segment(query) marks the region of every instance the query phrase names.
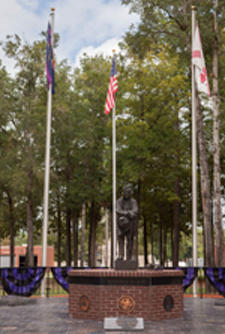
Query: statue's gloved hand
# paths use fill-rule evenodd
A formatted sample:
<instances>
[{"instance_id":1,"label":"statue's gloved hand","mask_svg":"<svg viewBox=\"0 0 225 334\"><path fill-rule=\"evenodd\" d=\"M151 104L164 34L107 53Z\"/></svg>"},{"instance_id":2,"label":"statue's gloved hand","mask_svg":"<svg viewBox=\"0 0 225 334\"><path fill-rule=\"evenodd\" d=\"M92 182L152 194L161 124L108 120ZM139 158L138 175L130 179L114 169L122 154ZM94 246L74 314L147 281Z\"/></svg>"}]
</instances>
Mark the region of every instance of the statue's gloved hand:
<instances>
[{"instance_id":1,"label":"statue's gloved hand","mask_svg":"<svg viewBox=\"0 0 225 334\"><path fill-rule=\"evenodd\" d=\"M130 218L136 217L135 216L135 214L131 211L129 211L128 214Z\"/></svg>"}]
</instances>

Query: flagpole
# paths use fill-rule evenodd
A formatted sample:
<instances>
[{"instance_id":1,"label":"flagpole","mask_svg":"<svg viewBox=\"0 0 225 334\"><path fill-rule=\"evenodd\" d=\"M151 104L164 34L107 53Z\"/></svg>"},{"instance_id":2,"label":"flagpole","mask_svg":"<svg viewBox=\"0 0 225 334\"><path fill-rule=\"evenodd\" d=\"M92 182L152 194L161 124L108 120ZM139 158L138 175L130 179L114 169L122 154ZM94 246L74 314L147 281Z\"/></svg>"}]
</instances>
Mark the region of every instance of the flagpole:
<instances>
[{"instance_id":1,"label":"flagpole","mask_svg":"<svg viewBox=\"0 0 225 334\"><path fill-rule=\"evenodd\" d=\"M48 221L48 217L49 195L49 183L50 175L49 177L50 171L50 154L51 132L51 120L52 98L52 83L50 83L48 91L48 97L47 114L47 118L46 141L46 148L45 169L45 173L44 196L44 203L43 226L43 233L42 238L43 236L42 245L42 266L46 268L47 260L47 239ZM50 15L51 15L51 36L52 44L53 46L54 30L54 8L51 8L52 11ZM42 282L42 297L45 297L45 277Z\"/></svg>"},{"instance_id":2,"label":"flagpole","mask_svg":"<svg viewBox=\"0 0 225 334\"><path fill-rule=\"evenodd\" d=\"M108 208L106 208L105 211L105 267L108 267Z\"/></svg>"},{"instance_id":3,"label":"flagpole","mask_svg":"<svg viewBox=\"0 0 225 334\"><path fill-rule=\"evenodd\" d=\"M192 222L193 244L193 266L197 268L197 184L196 155L197 157L196 150L196 112L195 107L196 109L195 102L195 79L194 70L195 70L193 62L192 63ZM192 6L192 49L193 51L193 47L195 28L195 8L196 7ZM197 297L197 279L195 279L193 287L193 293L194 297Z\"/></svg>"},{"instance_id":4,"label":"flagpole","mask_svg":"<svg viewBox=\"0 0 225 334\"><path fill-rule=\"evenodd\" d=\"M113 140L113 266L115 269L116 253L116 100L114 105L113 112L113 116L112 114L113 120L113 134L112 132ZM115 51L114 49L113 52L113 56L114 58Z\"/></svg>"}]
</instances>

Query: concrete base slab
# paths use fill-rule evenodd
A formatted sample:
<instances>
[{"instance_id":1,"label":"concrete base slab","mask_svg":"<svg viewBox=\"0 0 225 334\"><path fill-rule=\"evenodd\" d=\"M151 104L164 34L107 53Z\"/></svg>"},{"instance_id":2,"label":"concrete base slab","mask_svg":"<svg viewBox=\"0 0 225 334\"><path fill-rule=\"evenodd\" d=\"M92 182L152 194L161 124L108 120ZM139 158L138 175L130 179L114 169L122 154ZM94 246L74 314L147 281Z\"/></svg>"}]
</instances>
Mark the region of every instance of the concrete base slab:
<instances>
[{"instance_id":1,"label":"concrete base slab","mask_svg":"<svg viewBox=\"0 0 225 334\"><path fill-rule=\"evenodd\" d=\"M144 329L144 322L143 318L126 318L118 317L116 318L104 318L104 330L109 331L143 331Z\"/></svg>"}]
</instances>

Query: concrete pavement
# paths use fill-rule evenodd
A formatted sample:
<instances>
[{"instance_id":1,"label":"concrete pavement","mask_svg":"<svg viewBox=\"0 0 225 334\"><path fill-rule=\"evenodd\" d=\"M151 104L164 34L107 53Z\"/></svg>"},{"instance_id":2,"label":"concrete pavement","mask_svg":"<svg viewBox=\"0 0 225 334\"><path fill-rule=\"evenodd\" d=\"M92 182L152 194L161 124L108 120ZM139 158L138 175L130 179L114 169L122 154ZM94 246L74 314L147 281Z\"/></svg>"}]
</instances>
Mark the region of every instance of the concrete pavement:
<instances>
[{"instance_id":1,"label":"concrete pavement","mask_svg":"<svg viewBox=\"0 0 225 334\"><path fill-rule=\"evenodd\" d=\"M99 321L89 321L70 319L68 315L68 297L58 298L37 298L37 302L26 305L15 306L3 305L0 306L0 334L29 334L33 333L38 334L83 334L106 333L103 329L103 322ZM145 328L144 333L149 334L221 334L225 334L225 306L217 305L218 300L211 298L184 298L184 319L158 321L156 322L145 322ZM119 334L121 332L109 332L112 334L114 333ZM124 332L121 334L128 334L132 332Z\"/></svg>"}]
</instances>

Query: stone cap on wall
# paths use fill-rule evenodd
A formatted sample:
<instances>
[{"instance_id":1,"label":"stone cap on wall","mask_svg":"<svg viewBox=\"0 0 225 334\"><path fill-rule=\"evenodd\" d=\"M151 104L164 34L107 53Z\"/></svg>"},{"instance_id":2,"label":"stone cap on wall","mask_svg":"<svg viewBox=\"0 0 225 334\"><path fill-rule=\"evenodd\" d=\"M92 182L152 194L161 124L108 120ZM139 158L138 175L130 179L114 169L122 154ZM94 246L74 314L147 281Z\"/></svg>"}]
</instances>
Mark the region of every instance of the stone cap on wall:
<instances>
[{"instance_id":1,"label":"stone cap on wall","mask_svg":"<svg viewBox=\"0 0 225 334\"><path fill-rule=\"evenodd\" d=\"M184 274L182 270L157 270L141 269L129 271L127 270L102 269L73 269L68 272L69 277L70 276L89 276L94 277L92 276L99 277L161 277L176 276L180 277L184 276Z\"/></svg>"}]
</instances>

